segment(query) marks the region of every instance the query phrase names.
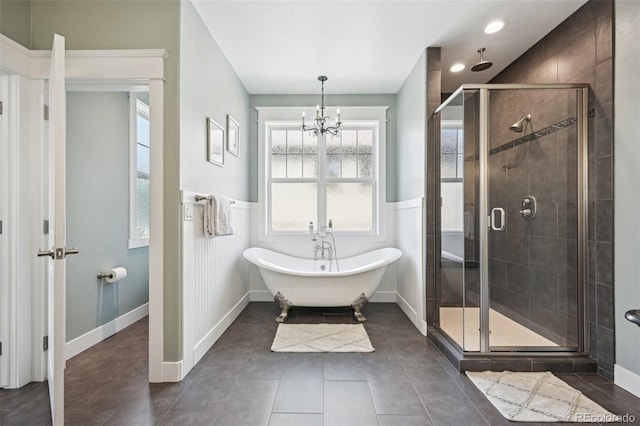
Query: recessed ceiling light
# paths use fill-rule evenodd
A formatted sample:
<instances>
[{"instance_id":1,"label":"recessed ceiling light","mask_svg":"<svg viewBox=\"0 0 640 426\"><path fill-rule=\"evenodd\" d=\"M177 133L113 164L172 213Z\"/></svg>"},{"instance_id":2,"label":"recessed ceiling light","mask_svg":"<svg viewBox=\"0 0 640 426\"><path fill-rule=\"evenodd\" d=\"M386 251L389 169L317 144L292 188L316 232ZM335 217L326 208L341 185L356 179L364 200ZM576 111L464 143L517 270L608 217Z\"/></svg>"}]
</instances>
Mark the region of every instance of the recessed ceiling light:
<instances>
[{"instance_id":1,"label":"recessed ceiling light","mask_svg":"<svg viewBox=\"0 0 640 426\"><path fill-rule=\"evenodd\" d=\"M465 65L461 63L458 63L451 66L450 69L451 72L458 72L462 71L465 67Z\"/></svg>"},{"instance_id":2,"label":"recessed ceiling light","mask_svg":"<svg viewBox=\"0 0 640 426\"><path fill-rule=\"evenodd\" d=\"M495 33L501 30L504 26L505 25L503 21L494 21L487 25L484 30L485 33L490 34Z\"/></svg>"}]
</instances>

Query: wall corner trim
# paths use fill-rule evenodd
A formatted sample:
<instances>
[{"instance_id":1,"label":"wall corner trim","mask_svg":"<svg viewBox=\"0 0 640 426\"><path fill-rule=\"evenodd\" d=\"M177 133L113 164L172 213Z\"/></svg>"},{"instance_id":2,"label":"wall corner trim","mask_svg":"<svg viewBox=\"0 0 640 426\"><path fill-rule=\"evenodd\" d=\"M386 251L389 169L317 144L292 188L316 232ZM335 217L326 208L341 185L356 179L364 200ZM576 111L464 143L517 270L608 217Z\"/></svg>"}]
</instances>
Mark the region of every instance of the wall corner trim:
<instances>
[{"instance_id":1,"label":"wall corner trim","mask_svg":"<svg viewBox=\"0 0 640 426\"><path fill-rule=\"evenodd\" d=\"M180 382L183 378L183 360L175 362L166 362L166 361L162 363L162 382Z\"/></svg>"},{"instance_id":2,"label":"wall corner trim","mask_svg":"<svg viewBox=\"0 0 640 426\"><path fill-rule=\"evenodd\" d=\"M614 368L614 383L640 398L640 375L630 371L619 365L615 363Z\"/></svg>"},{"instance_id":3,"label":"wall corner trim","mask_svg":"<svg viewBox=\"0 0 640 426\"><path fill-rule=\"evenodd\" d=\"M90 348L100 342L126 328L141 319L147 316L149 312L149 303L145 304L126 313L70 341L65 344L65 359L67 360Z\"/></svg>"}]
</instances>

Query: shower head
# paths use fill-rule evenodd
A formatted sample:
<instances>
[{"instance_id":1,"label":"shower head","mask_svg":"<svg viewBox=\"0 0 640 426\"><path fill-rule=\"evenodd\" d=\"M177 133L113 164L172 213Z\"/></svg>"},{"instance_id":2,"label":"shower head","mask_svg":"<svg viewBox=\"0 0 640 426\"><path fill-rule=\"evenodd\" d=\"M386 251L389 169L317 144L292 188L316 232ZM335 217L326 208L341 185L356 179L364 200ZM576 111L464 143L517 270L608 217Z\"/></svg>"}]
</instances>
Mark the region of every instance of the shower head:
<instances>
[{"instance_id":1,"label":"shower head","mask_svg":"<svg viewBox=\"0 0 640 426\"><path fill-rule=\"evenodd\" d=\"M520 133L523 131L524 123L526 123L530 122L531 118L531 114L528 114L510 126L509 129L510 130L514 132Z\"/></svg>"},{"instance_id":2,"label":"shower head","mask_svg":"<svg viewBox=\"0 0 640 426\"><path fill-rule=\"evenodd\" d=\"M483 52L487 49L483 48L478 49L478 51L480 55L480 61L471 67L471 71L473 72L477 72L485 70L491 67L494 64L490 61L484 60L483 57Z\"/></svg>"}]
</instances>

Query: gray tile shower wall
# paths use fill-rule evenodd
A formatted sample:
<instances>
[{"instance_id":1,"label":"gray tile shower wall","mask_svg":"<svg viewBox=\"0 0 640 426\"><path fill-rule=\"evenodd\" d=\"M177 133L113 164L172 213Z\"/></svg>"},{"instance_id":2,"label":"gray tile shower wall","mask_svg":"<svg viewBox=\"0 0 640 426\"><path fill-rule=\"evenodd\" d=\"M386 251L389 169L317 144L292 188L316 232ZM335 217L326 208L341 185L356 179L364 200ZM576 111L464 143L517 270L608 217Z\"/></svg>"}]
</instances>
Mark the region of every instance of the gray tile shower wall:
<instances>
[{"instance_id":1,"label":"gray tile shower wall","mask_svg":"<svg viewBox=\"0 0 640 426\"><path fill-rule=\"evenodd\" d=\"M427 297L426 314L427 324L433 325L435 318L435 306L439 304L440 275L436 273L436 251L440 246L439 228L435 225L440 222L440 211L439 204L435 201L440 199L439 190L440 175L439 164L440 155L438 142L439 122L433 119L432 115L441 102L441 49L436 47L428 47L427 52L427 127L425 137L426 146L425 153L426 178L425 195L425 205L426 269L425 278L427 285L426 293Z\"/></svg>"}]
</instances>

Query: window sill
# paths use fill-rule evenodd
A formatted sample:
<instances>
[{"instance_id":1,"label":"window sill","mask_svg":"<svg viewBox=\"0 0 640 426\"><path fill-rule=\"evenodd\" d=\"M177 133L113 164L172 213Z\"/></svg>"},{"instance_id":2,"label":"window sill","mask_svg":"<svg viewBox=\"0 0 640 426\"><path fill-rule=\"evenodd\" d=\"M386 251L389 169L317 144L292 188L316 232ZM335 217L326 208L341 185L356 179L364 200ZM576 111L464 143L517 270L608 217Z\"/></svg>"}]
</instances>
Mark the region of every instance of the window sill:
<instances>
[{"instance_id":1,"label":"window sill","mask_svg":"<svg viewBox=\"0 0 640 426\"><path fill-rule=\"evenodd\" d=\"M128 239L128 249L134 249L138 248L147 247L149 246L149 238L144 238L140 239Z\"/></svg>"}]
</instances>

